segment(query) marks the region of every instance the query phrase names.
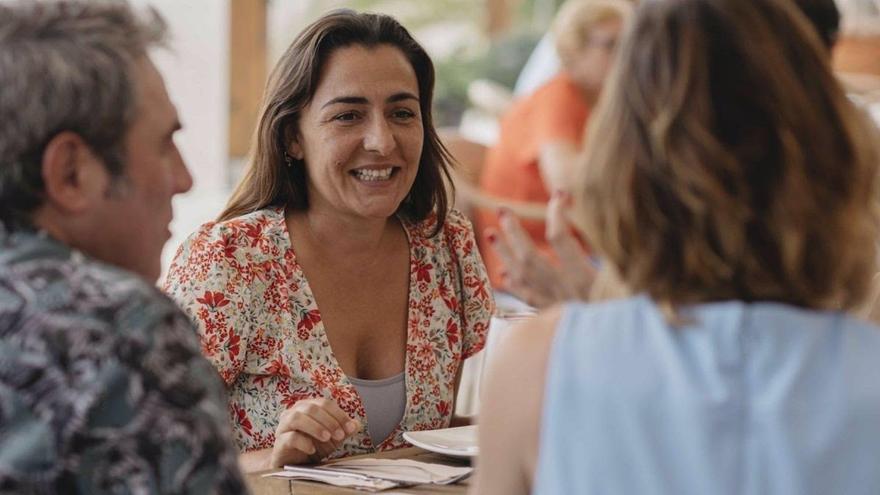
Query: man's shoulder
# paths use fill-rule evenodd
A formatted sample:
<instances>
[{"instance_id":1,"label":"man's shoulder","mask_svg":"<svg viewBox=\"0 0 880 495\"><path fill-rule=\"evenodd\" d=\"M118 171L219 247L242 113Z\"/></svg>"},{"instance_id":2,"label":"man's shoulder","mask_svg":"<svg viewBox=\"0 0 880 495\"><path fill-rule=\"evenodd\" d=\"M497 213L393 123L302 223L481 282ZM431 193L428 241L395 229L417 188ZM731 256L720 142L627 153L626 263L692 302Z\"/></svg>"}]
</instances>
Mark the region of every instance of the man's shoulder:
<instances>
[{"instance_id":1,"label":"man's shoulder","mask_svg":"<svg viewBox=\"0 0 880 495\"><path fill-rule=\"evenodd\" d=\"M179 311L172 301L140 277L122 269L93 259L52 242L27 242L13 247L13 251L0 259L0 335L18 330L10 322L2 323L13 313L19 317L15 320L22 324L29 319L37 319L43 323L29 327L29 331L39 332L66 326L72 329L87 327L99 333L138 331L140 327L165 318Z\"/></svg>"},{"instance_id":2,"label":"man's shoulder","mask_svg":"<svg viewBox=\"0 0 880 495\"><path fill-rule=\"evenodd\" d=\"M43 487L56 485L60 479L76 480L83 493L97 492L97 486L121 486L133 493L151 486L168 486L181 493L236 493L244 490L236 465L235 451L227 434L222 384L210 364L201 357L195 333L188 319L165 295L137 276L57 246L48 250L43 243L34 243L28 252L20 251L13 256L0 256L0 404L0 451L0 484L19 492L41 492ZM144 476L130 476L124 466L142 466Z\"/></svg>"}]
</instances>

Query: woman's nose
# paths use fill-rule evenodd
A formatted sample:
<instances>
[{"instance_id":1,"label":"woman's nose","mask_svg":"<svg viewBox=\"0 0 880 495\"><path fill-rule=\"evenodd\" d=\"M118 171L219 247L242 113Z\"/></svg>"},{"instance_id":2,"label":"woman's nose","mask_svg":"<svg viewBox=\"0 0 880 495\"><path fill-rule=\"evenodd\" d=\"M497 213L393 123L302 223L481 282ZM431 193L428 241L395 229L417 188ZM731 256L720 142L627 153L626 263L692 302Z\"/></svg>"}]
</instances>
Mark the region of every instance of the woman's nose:
<instances>
[{"instance_id":1,"label":"woman's nose","mask_svg":"<svg viewBox=\"0 0 880 495\"><path fill-rule=\"evenodd\" d=\"M394 135L387 121L383 118L377 118L368 127L364 140L364 146L365 150L378 153L381 156L387 156L393 151L396 145Z\"/></svg>"}]
</instances>

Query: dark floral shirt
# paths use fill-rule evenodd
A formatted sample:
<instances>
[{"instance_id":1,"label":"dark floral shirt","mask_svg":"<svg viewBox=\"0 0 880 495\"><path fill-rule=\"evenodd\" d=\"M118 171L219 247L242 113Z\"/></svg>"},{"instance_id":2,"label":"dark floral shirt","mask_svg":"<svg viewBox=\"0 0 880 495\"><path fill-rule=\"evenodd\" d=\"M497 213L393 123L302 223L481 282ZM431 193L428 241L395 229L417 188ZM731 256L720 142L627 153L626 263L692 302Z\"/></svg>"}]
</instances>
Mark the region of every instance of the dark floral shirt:
<instances>
[{"instance_id":1,"label":"dark floral shirt","mask_svg":"<svg viewBox=\"0 0 880 495\"><path fill-rule=\"evenodd\" d=\"M201 356L196 335L187 317L163 294L134 275L93 260L43 235L29 231L7 232L0 223L0 493L129 494L236 494L246 492L227 422L223 386L212 366Z\"/></svg>"}]
</instances>

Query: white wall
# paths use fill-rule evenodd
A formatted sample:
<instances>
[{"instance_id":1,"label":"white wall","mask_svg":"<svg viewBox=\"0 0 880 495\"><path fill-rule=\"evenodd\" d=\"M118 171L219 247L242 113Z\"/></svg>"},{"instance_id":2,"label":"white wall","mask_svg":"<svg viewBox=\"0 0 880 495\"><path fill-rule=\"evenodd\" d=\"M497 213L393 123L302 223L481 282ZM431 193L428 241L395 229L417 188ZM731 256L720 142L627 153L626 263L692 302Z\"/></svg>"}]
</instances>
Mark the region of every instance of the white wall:
<instances>
[{"instance_id":1,"label":"white wall","mask_svg":"<svg viewBox=\"0 0 880 495\"><path fill-rule=\"evenodd\" d=\"M228 109L228 71L229 57L228 0L136 0L135 4L153 6L162 13L170 27L170 50L158 50L153 54L155 62L164 76L171 98L177 106L184 128L176 140L195 178L195 189L218 189L226 186Z\"/></svg>"},{"instance_id":2,"label":"white wall","mask_svg":"<svg viewBox=\"0 0 880 495\"><path fill-rule=\"evenodd\" d=\"M194 187L189 193L177 197L174 202L175 217L171 227L173 236L163 251L163 265L166 269L181 241L201 224L216 217L229 194L227 144L229 101L229 0L132 0L133 4L139 6L152 5L165 17L170 29L169 49L159 49L151 55L164 77L171 99L176 104L184 129L176 136L177 143L194 179Z\"/></svg>"}]
</instances>

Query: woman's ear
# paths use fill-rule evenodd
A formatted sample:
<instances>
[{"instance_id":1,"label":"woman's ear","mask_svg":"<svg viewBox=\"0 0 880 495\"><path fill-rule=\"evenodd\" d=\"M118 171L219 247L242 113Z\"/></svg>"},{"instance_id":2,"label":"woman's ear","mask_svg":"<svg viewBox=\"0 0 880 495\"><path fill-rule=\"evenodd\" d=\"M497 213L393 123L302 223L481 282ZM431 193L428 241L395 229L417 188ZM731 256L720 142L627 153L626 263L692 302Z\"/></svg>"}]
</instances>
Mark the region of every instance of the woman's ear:
<instances>
[{"instance_id":1,"label":"woman's ear","mask_svg":"<svg viewBox=\"0 0 880 495\"><path fill-rule=\"evenodd\" d=\"M293 158L297 160L304 160L304 153L302 147L296 138L292 138L289 142L287 149L287 154Z\"/></svg>"},{"instance_id":2,"label":"woman's ear","mask_svg":"<svg viewBox=\"0 0 880 495\"><path fill-rule=\"evenodd\" d=\"M105 166L78 134L67 131L60 133L51 139L44 150L42 158L41 171L44 184L45 202L63 211L78 213L89 209L96 200L104 197L110 184L110 178Z\"/></svg>"}]
</instances>

